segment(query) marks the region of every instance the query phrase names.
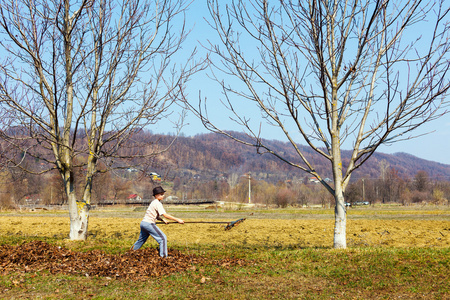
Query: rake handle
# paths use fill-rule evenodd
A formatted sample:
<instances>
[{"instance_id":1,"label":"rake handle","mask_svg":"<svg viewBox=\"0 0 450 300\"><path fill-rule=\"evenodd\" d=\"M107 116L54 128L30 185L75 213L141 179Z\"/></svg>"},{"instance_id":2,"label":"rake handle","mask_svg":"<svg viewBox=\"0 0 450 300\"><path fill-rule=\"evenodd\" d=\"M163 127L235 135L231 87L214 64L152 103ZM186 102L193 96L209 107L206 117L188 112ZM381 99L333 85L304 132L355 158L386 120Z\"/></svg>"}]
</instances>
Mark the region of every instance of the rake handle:
<instances>
[{"instance_id":1,"label":"rake handle","mask_svg":"<svg viewBox=\"0 0 450 300\"><path fill-rule=\"evenodd\" d=\"M228 224L232 222L230 222L210 221L185 221L184 223L196 223L213 224ZM170 222L166 223L162 222L158 222L157 224L181 224L177 222Z\"/></svg>"},{"instance_id":2,"label":"rake handle","mask_svg":"<svg viewBox=\"0 0 450 300\"><path fill-rule=\"evenodd\" d=\"M246 219L244 218L233 221L228 222L220 221L186 221L183 223L196 223L215 224L227 224L227 226L225 228L225 230L229 230L230 229L236 225L244 221ZM177 222L166 222L168 223L161 222L156 223L159 224L168 224L175 223L180 224Z\"/></svg>"}]
</instances>

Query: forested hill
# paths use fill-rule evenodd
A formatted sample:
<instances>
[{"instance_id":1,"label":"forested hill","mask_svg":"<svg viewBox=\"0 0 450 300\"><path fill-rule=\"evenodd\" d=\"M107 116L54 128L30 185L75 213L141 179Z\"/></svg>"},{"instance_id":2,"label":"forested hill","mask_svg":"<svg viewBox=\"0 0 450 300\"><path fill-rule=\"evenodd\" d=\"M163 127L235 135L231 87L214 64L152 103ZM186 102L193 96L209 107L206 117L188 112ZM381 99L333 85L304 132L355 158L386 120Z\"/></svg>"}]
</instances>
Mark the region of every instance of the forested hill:
<instances>
[{"instance_id":1,"label":"forested hill","mask_svg":"<svg viewBox=\"0 0 450 300\"><path fill-rule=\"evenodd\" d=\"M308 176L306 173L286 164L279 159L267 153L258 154L256 148L243 145L219 134L209 133L196 135L191 137L179 137L169 150L158 157L158 164L161 168L182 171L188 171L196 173L209 174L230 173L228 172L244 173L249 171L255 174L265 174L279 175L275 177L303 177ZM379 178L383 167L396 171L401 178L412 178L419 171L426 171L431 179L444 180L450 180L450 165L443 164L426 160L404 153L391 154L375 153L363 166L354 173L353 179L362 178ZM300 149L313 164L322 177L332 177L330 162L306 146L299 145ZM281 153L291 161L301 163L292 146L288 143L274 140L264 141L276 151ZM173 136L158 135L158 143L162 145L169 143ZM344 160L350 157L351 151L343 151Z\"/></svg>"}]
</instances>

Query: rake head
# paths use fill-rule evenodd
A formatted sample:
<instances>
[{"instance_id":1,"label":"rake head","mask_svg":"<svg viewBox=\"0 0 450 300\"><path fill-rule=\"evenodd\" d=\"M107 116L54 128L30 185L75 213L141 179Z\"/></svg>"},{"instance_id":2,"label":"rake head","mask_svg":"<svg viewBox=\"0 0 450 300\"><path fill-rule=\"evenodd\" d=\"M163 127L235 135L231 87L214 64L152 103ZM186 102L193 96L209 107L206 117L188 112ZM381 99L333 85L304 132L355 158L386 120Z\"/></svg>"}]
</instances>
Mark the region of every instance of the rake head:
<instances>
[{"instance_id":1,"label":"rake head","mask_svg":"<svg viewBox=\"0 0 450 300\"><path fill-rule=\"evenodd\" d=\"M235 221L228 223L226 227L225 226L225 230L229 230L235 226L236 226L245 220L246 220L246 218L242 218L240 219L239 219Z\"/></svg>"}]
</instances>

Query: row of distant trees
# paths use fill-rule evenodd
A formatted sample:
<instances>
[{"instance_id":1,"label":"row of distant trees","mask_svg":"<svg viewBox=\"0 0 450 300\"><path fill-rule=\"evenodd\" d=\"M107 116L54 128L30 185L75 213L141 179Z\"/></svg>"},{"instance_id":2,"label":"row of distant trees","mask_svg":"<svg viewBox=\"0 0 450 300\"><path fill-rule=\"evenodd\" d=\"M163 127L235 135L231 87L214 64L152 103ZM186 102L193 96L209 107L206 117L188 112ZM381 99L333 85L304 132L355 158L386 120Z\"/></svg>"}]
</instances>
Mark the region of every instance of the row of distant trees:
<instances>
[{"instance_id":1,"label":"row of distant trees","mask_svg":"<svg viewBox=\"0 0 450 300\"><path fill-rule=\"evenodd\" d=\"M348 203L354 203L366 201L370 203L390 203L394 202L406 205L417 203L431 203L440 205L449 203L450 195L450 184L448 181L436 180L429 177L427 172L419 170L413 178L404 178L400 177L395 169L389 169L384 176L376 179L360 179L350 184L346 194Z\"/></svg>"},{"instance_id":2,"label":"row of distant trees","mask_svg":"<svg viewBox=\"0 0 450 300\"><path fill-rule=\"evenodd\" d=\"M381 203L397 203L402 205L419 204L425 204L448 205L450 197L450 182L430 178L426 171L418 171L413 178L402 178L394 168L388 170L387 174L376 178L359 179L350 184L346 194L347 204L354 206L365 202L370 204ZM262 180L251 180L251 202L266 205L274 205L278 207L320 205L324 207L331 207L335 205L335 200L320 184L309 181L308 178L273 183ZM184 185L180 188L175 188L173 191L176 196L181 197L188 195L195 198L210 198L212 194L218 200L245 203L249 202L248 191L248 179L242 176L236 184L230 184L230 180L214 180L206 182L196 182L191 185Z\"/></svg>"},{"instance_id":3,"label":"row of distant trees","mask_svg":"<svg viewBox=\"0 0 450 300\"><path fill-rule=\"evenodd\" d=\"M137 173L127 170L122 172L100 174L94 178L95 184L93 190L93 204L100 205L107 203L122 203L133 195L137 195L143 199L151 199L151 190L157 184L163 184L169 192L167 196L174 196L181 200L190 199L206 199L242 203L248 202L277 207L321 205L323 207L331 207L335 205L333 197L319 184L312 182L306 177L276 183L265 180L250 179L251 197L248 196L249 188L248 178L234 173L224 174L219 178L212 180L203 180L190 176L174 176L171 181L156 182ZM438 180L429 177L428 173L424 171L418 171L413 178L400 177L395 168L389 168L377 178L362 178L350 183L346 194L347 204L352 205L357 205L364 202L371 204L380 203L397 203L404 205L423 203L442 205L448 204L450 197L450 182ZM56 172L35 175L15 169L2 171L0 178L1 191L0 196L0 208L14 208L24 205L60 205L67 204L67 198L60 180ZM81 179L76 185L84 184Z\"/></svg>"}]
</instances>

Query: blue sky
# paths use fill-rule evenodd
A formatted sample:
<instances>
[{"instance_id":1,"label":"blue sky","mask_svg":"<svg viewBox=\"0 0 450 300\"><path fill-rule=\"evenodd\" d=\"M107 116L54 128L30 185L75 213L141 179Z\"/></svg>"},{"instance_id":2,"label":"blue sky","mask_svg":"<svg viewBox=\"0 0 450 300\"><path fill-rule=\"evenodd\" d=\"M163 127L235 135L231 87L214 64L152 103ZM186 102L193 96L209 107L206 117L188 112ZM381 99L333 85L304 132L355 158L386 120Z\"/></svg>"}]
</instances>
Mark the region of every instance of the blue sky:
<instances>
[{"instance_id":1,"label":"blue sky","mask_svg":"<svg viewBox=\"0 0 450 300\"><path fill-rule=\"evenodd\" d=\"M389 153L405 152L411 154L420 158L446 164L450 164L450 157L449 153L450 143L450 115L445 115L439 119L429 123L417 130L412 134L419 137L399 142L389 146L383 146L378 149L378 152ZM203 18L210 20L209 12L206 7L206 1L200 1L198 0L193 2L187 15L187 21L188 25L194 28L185 46L186 49L191 49L200 42L206 42L207 39L214 40L215 34L209 27ZM188 89L189 95L191 102L197 101L199 92L204 96L208 98L210 102L218 100L221 96L219 86L208 78L206 72L198 74L190 81ZM241 131L241 128L227 118L220 103L217 101L217 105L210 105L211 110L210 113L215 122L219 124L222 129ZM186 120L186 124L182 131L187 136L208 132L199 121L190 112ZM150 129L156 133L169 133L174 132L169 122L163 121ZM263 135L264 138L285 141L279 131L268 128ZM249 106L243 103L240 108L247 111L255 110L255 106ZM260 114L256 111L254 118L257 122ZM204 51L200 49L199 54L204 55ZM302 144L302 139L298 143Z\"/></svg>"}]
</instances>

